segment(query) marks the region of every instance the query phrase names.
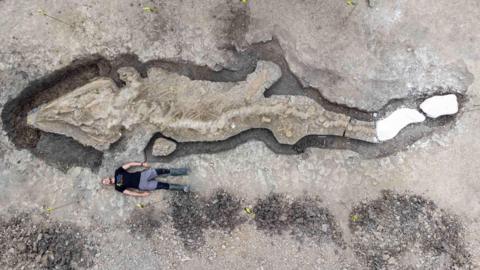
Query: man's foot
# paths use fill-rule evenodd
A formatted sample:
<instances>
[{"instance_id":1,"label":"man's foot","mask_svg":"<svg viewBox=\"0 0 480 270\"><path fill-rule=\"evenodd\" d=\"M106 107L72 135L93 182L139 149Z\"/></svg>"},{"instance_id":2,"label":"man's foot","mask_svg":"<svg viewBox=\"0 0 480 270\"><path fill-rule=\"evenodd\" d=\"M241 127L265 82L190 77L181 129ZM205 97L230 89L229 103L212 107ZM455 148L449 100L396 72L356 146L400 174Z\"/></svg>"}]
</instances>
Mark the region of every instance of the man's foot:
<instances>
[{"instance_id":1,"label":"man's foot","mask_svg":"<svg viewBox=\"0 0 480 270\"><path fill-rule=\"evenodd\" d=\"M172 168L171 167L169 175L170 174L172 176L178 176L187 175L189 170L187 169L189 168Z\"/></svg>"}]
</instances>

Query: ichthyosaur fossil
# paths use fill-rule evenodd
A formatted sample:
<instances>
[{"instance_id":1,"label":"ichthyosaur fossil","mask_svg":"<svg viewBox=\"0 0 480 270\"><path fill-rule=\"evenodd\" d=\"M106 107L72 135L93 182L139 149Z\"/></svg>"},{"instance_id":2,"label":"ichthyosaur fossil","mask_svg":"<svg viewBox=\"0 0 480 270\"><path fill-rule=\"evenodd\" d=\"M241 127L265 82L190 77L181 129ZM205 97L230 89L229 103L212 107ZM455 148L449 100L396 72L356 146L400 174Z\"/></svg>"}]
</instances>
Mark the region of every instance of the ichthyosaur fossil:
<instances>
[{"instance_id":1,"label":"ichthyosaur fossil","mask_svg":"<svg viewBox=\"0 0 480 270\"><path fill-rule=\"evenodd\" d=\"M259 61L254 72L248 75L246 80L238 82L216 82L196 80L155 67L149 68L147 78L142 78L133 67L122 67L117 72L126 85L120 88L110 78L98 78L61 97L39 107L29 113L27 120L29 124L41 130L65 135L73 138L81 143L103 151L108 149L110 145L120 139L124 130L139 131L149 138L158 132L179 142L196 141L214 141L223 140L252 128L269 128L280 143L293 144L306 135L334 135L376 142L375 123L353 120L347 115L326 110L313 100L303 96L278 96L264 97L265 90L272 86L281 76L280 68L276 64L266 61Z\"/></svg>"}]
</instances>

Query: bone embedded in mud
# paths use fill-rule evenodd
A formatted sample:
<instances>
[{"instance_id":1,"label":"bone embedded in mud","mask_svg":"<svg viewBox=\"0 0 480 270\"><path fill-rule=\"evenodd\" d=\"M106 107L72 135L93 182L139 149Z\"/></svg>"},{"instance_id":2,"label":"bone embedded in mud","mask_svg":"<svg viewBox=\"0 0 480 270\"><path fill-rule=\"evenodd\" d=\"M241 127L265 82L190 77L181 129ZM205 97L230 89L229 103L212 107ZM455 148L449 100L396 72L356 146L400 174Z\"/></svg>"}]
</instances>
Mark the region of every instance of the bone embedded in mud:
<instances>
[{"instance_id":1,"label":"bone embedded in mud","mask_svg":"<svg viewBox=\"0 0 480 270\"><path fill-rule=\"evenodd\" d=\"M145 136L158 132L179 142L196 141L214 141L223 140L252 128L269 128L280 143L293 144L307 135L330 135L343 136L351 117L343 114L327 111L312 99L304 96L273 96L265 99L263 93L281 77L281 70L276 64L266 61L259 61L254 72L248 75L245 81L233 82L216 82L196 80L155 67L148 70L148 77L143 79L133 67L125 67L118 70L120 77L127 84L120 90L111 79L100 78L76 89L70 93L38 108L28 116L28 124L45 131L62 134L73 138L85 145L92 146L99 150L105 150L122 136L122 130L145 130ZM350 128L349 134L358 137L360 133L370 134L374 129L364 124L355 127L355 121Z\"/></svg>"},{"instance_id":2,"label":"bone embedded in mud","mask_svg":"<svg viewBox=\"0 0 480 270\"><path fill-rule=\"evenodd\" d=\"M172 153L176 150L176 143L173 141L169 140L165 138L159 138L155 140L155 141L152 148L152 155L155 156L167 156Z\"/></svg>"},{"instance_id":3,"label":"bone embedded in mud","mask_svg":"<svg viewBox=\"0 0 480 270\"><path fill-rule=\"evenodd\" d=\"M380 141L384 141L389 140L393 138L404 128L410 124L415 123L423 122L425 120L425 116L421 113L414 109L402 108L395 111L384 119L377 121L376 125L377 137Z\"/></svg>"},{"instance_id":4,"label":"bone embedded in mud","mask_svg":"<svg viewBox=\"0 0 480 270\"><path fill-rule=\"evenodd\" d=\"M43 105L29 113L27 120L28 124L43 131L65 135L73 138L81 143L95 148L102 151L108 149L109 145L118 140L121 136L123 100L117 95L118 89L111 79L101 78L85 85L47 104Z\"/></svg>"},{"instance_id":5,"label":"bone embedded in mud","mask_svg":"<svg viewBox=\"0 0 480 270\"><path fill-rule=\"evenodd\" d=\"M458 105L457 96L453 94L449 94L447 95L439 96L435 96L428 98L421 103L420 108L427 116L431 118L435 118L446 115L452 115L458 113Z\"/></svg>"},{"instance_id":6,"label":"bone embedded in mud","mask_svg":"<svg viewBox=\"0 0 480 270\"><path fill-rule=\"evenodd\" d=\"M351 119L345 131L345 137L375 143L379 142L378 141L376 134L375 124L376 123L372 122L363 121L355 119Z\"/></svg>"}]
</instances>

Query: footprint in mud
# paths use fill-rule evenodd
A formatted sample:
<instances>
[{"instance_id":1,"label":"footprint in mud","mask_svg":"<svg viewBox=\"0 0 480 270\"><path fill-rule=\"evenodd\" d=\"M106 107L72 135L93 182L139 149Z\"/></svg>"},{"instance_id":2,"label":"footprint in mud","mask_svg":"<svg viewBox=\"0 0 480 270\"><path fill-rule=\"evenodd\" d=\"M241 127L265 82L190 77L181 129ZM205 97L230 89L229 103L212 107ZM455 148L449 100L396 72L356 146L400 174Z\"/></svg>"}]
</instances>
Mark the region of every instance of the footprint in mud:
<instances>
[{"instance_id":1,"label":"footprint in mud","mask_svg":"<svg viewBox=\"0 0 480 270\"><path fill-rule=\"evenodd\" d=\"M463 241L463 228L456 217L439 208L431 201L416 195L398 194L391 191L383 191L381 197L375 200L358 204L351 210L349 226L353 237L353 247L356 254L370 269L472 269L470 258Z\"/></svg>"},{"instance_id":2,"label":"footprint in mud","mask_svg":"<svg viewBox=\"0 0 480 270\"><path fill-rule=\"evenodd\" d=\"M341 231L333 216L328 209L321 206L321 200L317 198L303 197L290 200L284 195L274 193L263 199L259 200L254 208L255 216L255 222L258 229L264 231L269 234L281 234L284 232L289 231L297 240L302 241L309 238L320 244L327 241L332 241L343 248L344 244Z\"/></svg>"}]
</instances>

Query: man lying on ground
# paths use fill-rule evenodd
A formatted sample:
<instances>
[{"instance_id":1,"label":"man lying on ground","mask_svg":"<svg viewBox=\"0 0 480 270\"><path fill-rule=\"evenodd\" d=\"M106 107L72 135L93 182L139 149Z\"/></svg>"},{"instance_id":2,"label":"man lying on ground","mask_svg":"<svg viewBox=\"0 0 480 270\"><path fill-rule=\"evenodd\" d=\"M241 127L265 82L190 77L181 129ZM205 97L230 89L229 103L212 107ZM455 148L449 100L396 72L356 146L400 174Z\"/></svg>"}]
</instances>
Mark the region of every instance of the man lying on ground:
<instances>
[{"instance_id":1,"label":"man lying on ground","mask_svg":"<svg viewBox=\"0 0 480 270\"><path fill-rule=\"evenodd\" d=\"M126 195L144 197L149 195L150 191L158 189L178 190L188 192L190 188L188 185L171 184L157 181L155 178L158 176L168 176L166 175L175 176L185 175L189 172L187 168L173 168L169 169L161 168L154 169L149 167L148 163L144 162L143 163L131 162L121 166L115 171L114 176L102 179L102 184L107 185L114 185L116 190ZM137 172L127 172L128 169L137 166L141 166L145 168L145 170ZM141 191L136 191L131 189L136 189Z\"/></svg>"}]
</instances>

